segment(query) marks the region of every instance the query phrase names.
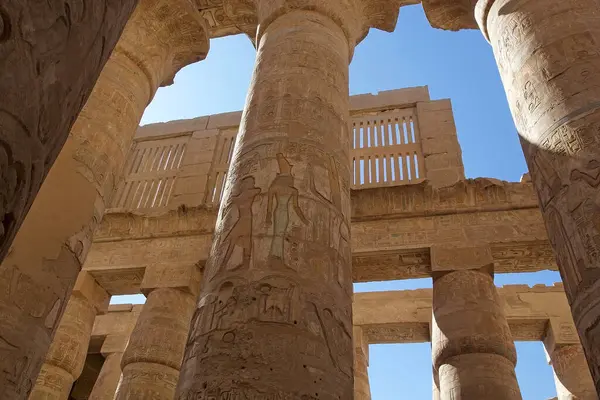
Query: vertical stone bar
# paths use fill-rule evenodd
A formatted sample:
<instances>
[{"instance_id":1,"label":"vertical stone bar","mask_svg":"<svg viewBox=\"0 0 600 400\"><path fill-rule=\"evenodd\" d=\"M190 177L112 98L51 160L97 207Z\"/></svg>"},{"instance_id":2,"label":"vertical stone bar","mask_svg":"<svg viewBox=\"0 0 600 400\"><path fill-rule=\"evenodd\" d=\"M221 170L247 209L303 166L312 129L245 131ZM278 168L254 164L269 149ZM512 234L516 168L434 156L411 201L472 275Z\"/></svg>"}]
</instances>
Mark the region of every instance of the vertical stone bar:
<instances>
[{"instance_id":1,"label":"vertical stone bar","mask_svg":"<svg viewBox=\"0 0 600 400\"><path fill-rule=\"evenodd\" d=\"M160 85L171 83L175 72L185 65L204 57L208 48L204 21L189 0L141 0L77 121L61 153L58 157L15 240L10 253L0 267L0 375L0 393L10 393L7 398L22 398L27 396L30 379L35 379L77 276L89 250L94 230L100 221L115 185L143 111ZM73 18L85 9L104 12L95 6L72 5ZM55 101L57 108L70 98ZM53 37L50 33L40 33L40 38ZM24 94L25 85L18 89Z\"/></svg>"},{"instance_id":2,"label":"vertical stone bar","mask_svg":"<svg viewBox=\"0 0 600 400\"><path fill-rule=\"evenodd\" d=\"M350 242L350 193L348 65L355 45L367 32L366 16L376 8L368 1L311 0L281 1L257 0L239 5L240 25L258 15L257 59L221 206L212 250L182 369L177 398L293 398L350 399L353 395ZM381 21L396 20L398 5L377 7ZM248 3L254 3L256 10L247 9Z\"/></svg>"},{"instance_id":3,"label":"vertical stone bar","mask_svg":"<svg viewBox=\"0 0 600 400\"><path fill-rule=\"evenodd\" d=\"M174 396L189 330L196 303L198 288L201 276L199 269L195 266L175 266L171 267L147 267L141 289L146 294L147 299L138 318L122 360L122 380L116 396L117 400L137 399L172 400Z\"/></svg>"},{"instance_id":4,"label":"vertical stone bar","mask_svg":"<svg viewBox=\"0 0 600 400\"><path fill-rule=\"evenodd\" d=\"M371 400L371 395L368 372L369 358L369 344L362 328L358 326L353 327L354 353L354 400Z\"/></svg>"},{"instance_id":5,"label":"vertical stone bar","mask_svg":"<svg viewBox=\"0 0 600 400\"><path fill-rule=\"evenodd\" d=\"M35 385L29 397L30 400L67 400L72 386L83 370L95 317L98 313L106 310L110 297L87 272L82 272L79 276L47 355Z\"/></svg>"},{"instance_id":6,"label":"vertical stone bar","mask_svg":"<svg viewBox=\"0 0 600 400\"><path fill-rule=\"evenodd\" d=\"M544 341L549 363L553 366L557 392L558 396L558 400L570 400L574 399L585 400L598 400L593 381L574 325L572 320L558 319L554 318L549 321Z\"/></svg>"},{"instance_id":7,"label":"vertical stone bar","mask_svg":"<svg viewBox=\"0 0 600 400\"><path fill-rule=\"evenodd\" d=\"M598 195L600 187L600 8L597 0L549 0L545 1L479 0L475 11L480 27L492 45L534 184L538 194L550 240L554 249L574 318L597 387L600 391L600 224L600 199Z\"/></svg>"},{"instance_id":8,"label":"vertical stone bar","mask_svg":"<svg viewBox=\"0 0 600 400\"><path fill-rule=\"evenodd\" d=\"M0 9L0 144L0 169L1 173L0 198L0 262L6 256L12 241L36 195L45 176L60 151L77 116L91 92L98 77L137 2L133 0L114 1L108 0L90 0L51 2L42 2L31 0L3 0ZM0 391L8 398L17 398L15 393L22 392L28 385L29 376L22 380L0 362L0 376L8 375L0 381ZM0 359L8 358L0 353Z\"/></svg>"},{"instance_id":9,"label":"vertical stone bar","mask_svg":"<svg viewBox=\"0 0 600 400\"><path fill-rule=\"evenodd\" d=\"M440 400L480 399L493 400L521 400L521 396L515 373L516 351L498 294L491 274L487 271L492 264L491 252L487 247L458 248L442 248L434 247L432 251L432 268L434 272L433 289L432 345L433 365L439 376Z\"/></svg>"},{"instance_id":10,"label":"vertical stone bar","mask_svg":"<svg viewBox=\"0 0 600 400\"><path fill-rule=\"evenodd\" d=\"M121 377L121 361L129 339L129 336L112 336L108 335L102 346L101 352L104 356L105 360L99 375L89 396L89 400L113 400L115 396Z\"/></svg>"}]
</instances>

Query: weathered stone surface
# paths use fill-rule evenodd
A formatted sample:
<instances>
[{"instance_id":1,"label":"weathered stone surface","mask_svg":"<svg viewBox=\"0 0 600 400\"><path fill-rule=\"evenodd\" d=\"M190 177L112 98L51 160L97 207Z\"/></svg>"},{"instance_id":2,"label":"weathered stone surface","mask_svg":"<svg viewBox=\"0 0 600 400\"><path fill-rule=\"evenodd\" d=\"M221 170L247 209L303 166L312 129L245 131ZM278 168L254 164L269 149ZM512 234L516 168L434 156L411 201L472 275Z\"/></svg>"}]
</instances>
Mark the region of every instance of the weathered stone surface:
<instances>
[{"instance_id":1,"label":"weathered stone surface","mask_svg":"<svg viewBox=\"0 0 600 400\"><path fill-rule=\"evenodd\" d=\"M516 352L507 320L492 277L489 273L472 270L462 270L448 273L434 279L433 285L432 320L432 353L434 370L439 376L440 399L447 400L456 398L465 399L477 399L520 400L521 396L514 369L516 364Z\"/></svg>"},{"instance_id":2,"label":"weathered stone surface","mask_svg":"<svg viewBox=\"0 0 600 400\"><path fill-rule=\"evenodd\" d=\"M150 398L160 400L171 400L174 396L180 368L194 310L196 296L187 291L167 287L165 288L155 288L148 293L146 302L140 314L122 359L122 381L118 388L116 398L117 400Z\"/></svg>"},{"instance_id":3,"label":"weathered stone surface","mask_svg":"<svg viewBox=\"0 0 600 400\"><path fill-rule=\"evenodd\" d=\"M361 326L370 344L385 343L418 343L431 341L430 334L432 295L432 289L420 289L414 290L358 293L354 293L353 310L353 322L355 326ZM549 287L541 285L530 287L526 285L510 285L497 288L500 299L514 341L544 341L548 343L548 327L552 324L556 325L556 321L567 321L571 318L568 303L561 283ZM559 343L578 343L575 336L573 341ZM563 333L561 341L567 339Z\"/></svg>"},{"instance_id":4,"label":"weathered stone surface","mask_svg":"<svg viewBox=\"0 0 600 400\"><path fill-rule=\"evenodd\" d=\"M87 273L82 272L79 277L59 324L58 328L36 381L35 385L29 397L30 400L67 400L74 382L81 375L85 362L94 322L97 313L105 310L108 305L109 296Z\"/></svg>"},{"instance_id":5,"label":"weathered stone surface","mask_svg":"<svg viewBox=\"0 0 600 400\"><path fill-rule=\"evenodd\" d=\"M597 400L598 396L595 389L593 380L589 370L581 344L578 341L577 344L566 344L556 345L551 353L549 353L549 362L553 366L557 392L558 395L557 400Z\"/></svg>"},{"instance_id":6,"label":"weathered stone surface","mask_svg":"<svg viewBox=\"0 0 600 400\"><path fill-rule=\"evenodd\" d=\"M0 18L0 91L3 95L0 101L2 136L0 140L0 162L2 173L2 183L0 193L0 213L2 220L0 227L0 261L4 258L15 235L42 183L46 174L60 151L77 116L91 92L96 81L136 3L136 0L114 1L103 0L65 1L51 1L41 5L37 2L26 0L8 0L3 2Z\"/></svg>"},{"instance_id":7,"label":"weathered stone surface","mask_svg":"<svg viewBox=\"0 0 600 400\"><path fill-rule=\"evenodd\" d=\"M600 78L596 72L600 69L600 17L597 0L554 0L541 2L508 0L480 0L476 2L475 14L482 31L492 45L529 168L532 181L537 191L550 240L556 253L559 267L571 305L576 325L598 390L600 391L600 229L597 222L600 217L600 201L598 195L600 159Z\"/></svg>"},{"instance_id":8,"label":"weathered stone surface","mask_svg":"<svg viewBox=\"0 0 600 400\"><path fill-rule=\"evenodd\" d=\"M355 327L353 329L354 351L354 400L371 400L371 395L368 372L369 358L369 345L361 327Z\"/></svg>"},{"instance_id":9,"label":"weathered stone surface","mask_svg":"<svg viewBox=\"0 0 600 400\"><path fill-rule=\"evenodd\" d=\"M0 170L2 175L0 189L0 260L4 258L50 167L59 153L78 114L90 94L97 79L135 5L135 0L112 1L100 0L38 2L26 0L6 0L0 8L0 127ZM30 269L21 269L8 265L3 265L0 280L0 344L0 391L6 399L22 399L27 398L50 342L50 338L66 305L63 294L66 290L59 288L58 293L44 284L40 265L32 264ZM62 253L63 259L71 256ZM74 281L76 274L69 277Z\"/></svg>"},{"instance_id":10,"label":"weathered stone surface","mask_svg":"<svg viewBox=\"0 0 600 400\"><path fill-rule=\"evenodd\" d=\"M400 2L340 1L305 0L300 2L259 0L255 2L226 2L237 14L235 23L257 40L258 49L257 62L228 176L211 254L208 262L200 301L186 351L177 398L232 396L350 398L353 392L352 333L351 318L350 190L348 65L355 46L372 26L386 29L393 28Z\"/></svg>"},{"instance_id":11,"label":"weathered stone surface","mask_svg":"<svg viewBox=\"0 0 600 400\"><path fill-rule=\"evenodd\" d=\"M9 295L8 299L1 298L4 318L0 320L0 335L12 345L0 359L0 365L7 361L6 372L14 370L14 364L37 370L56 326L54 320L60 318L73 284L89 250L93 233L115 188L117 177L123 167L129 146L143 112L159 85L171 83L176 70L205 56L208 48L204 22L189 1L167 2L143 0L135 10L84 108L72 128L71 133L39 193L2 266L4 286L12 282L27 282L27 287L9 289L28 292L30 307L18 303L19 296ZM109 19L118 18L116 5L104 10L102 1L89 5L68 3L60 10L69 14L64 20L70 23L75 20L89 25L90 32L102 32L89 13L97 13ZM69 109L86 99L77 87L61 87L70 78L61 74L55 90L72 89L78 97L59 96L60 100L54 99L51 119L39 118L45 124L54 124L53 129L69 122ZM69 30L73 38L63 38L69 47L88 39L84 30L79 33ZM44 68L55 64L53 51L45 49L50 59L37 61ZM7 336L16 324L23 328L23 333L14 340ZM48 166L53 161L55 154L39 155ZM49 136L48 146L57 146L64 142ZM25 173L37 179L38 173L43 174L43 167L36 167L35 173ZM76 66L87 72L84 61ZM40 39L54 36L40 32ZM102 45L102 35L98 35L98 46ZM19 93L27 92L23 83ZM32 191L40 183L32 182ZM99 54L92 66L100 62ZM2 376L12 376L12 371ZM21 382L24 389L28 384Z\"/></svg>"}]
</instances>

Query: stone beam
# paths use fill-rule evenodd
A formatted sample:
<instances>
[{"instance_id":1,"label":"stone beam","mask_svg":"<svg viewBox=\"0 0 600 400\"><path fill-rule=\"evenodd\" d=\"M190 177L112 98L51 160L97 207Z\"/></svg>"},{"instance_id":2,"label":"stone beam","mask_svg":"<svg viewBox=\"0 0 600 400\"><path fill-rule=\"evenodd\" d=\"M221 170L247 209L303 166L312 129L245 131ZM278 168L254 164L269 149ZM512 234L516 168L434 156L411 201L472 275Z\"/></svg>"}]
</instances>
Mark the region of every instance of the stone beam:
<instances>
[{"instance_id":1,"label":"stone beam","mask_svg":"<svg viewBox=\"0 0 600 400\"><path fill-rule=\"evenodd\" d=\"M387 343L417 343L430 341L429 325L431 320L432 294L431 288L413 290L355 293L353 304L353 324L363 328L370 344ZM552 286L538 285L531 287L524 285L509 285L497 288L499 293L513 337L515 341L541 341L549 337L549 331L555 321L572 320L562 283L557 283ZM122 335L130 331L144 305L126 305L110 305L107 313L96 317L92 333L92 342L96 344L108 335ZM568 343L562 339L552 339L561 344ZM100 347L93 347L89 350L96 353ZM552 337L557 337L555 332Z\"/></svg>"},{"instance_id":2,"label":"stone beam","mask_svg":"<svg viewBox=\"0 0 600 400\"><path fill-rule=\"evenodd\" d=\"M106 291L112 295L134 294L139 293L145 269L149 266L204 265L210 249L216 218L215 211L202 208L181 208L157 215L126 213L110 213L106 215L95 237L95 242L84 266L84 270L88 271Z\"/></svg>"},{"instance_id":3,"label":"stone beam","mask_svg":"<svg viewBox=\"0 0 600 400\"><path fill-rule=\"evenodd\" d=\"M353 320L354 325L362 327L370 344L383 343L414 343L430 341L430 329L432 298L432 289L418 289L418 290L354 293ZM553 286L538 285L531 287L524 285L509 285L497 288L499 293L514 341L544 341L551 320L572 318L562 284L558 283Z\"/></svg>"},{"instance_id":4,"label":"stone beam","mask_svg":"<svg viewBox=\"0 0 600 400\"><path fill-rule=\"evenodd\" d=\"M434 189L426 184L359 190L352 192L352 224L353 272L355 281L368 281L390 279L406 279L430 276L431 268L429 248L434 245L465 246L484 245L490 246L496 272L528 272L546 269L557 269L547 237L544 225L531 184L502 182L497 180L481 178L473 180L466 180L449 187Z\"/></svg>"},{"instance_id":5,"label":"stone beam","mask_svg":"<svg viewBox=\"0 0 600 400\"><path fill-rule=\"evenodd\" d=\"M462 181L450 187L434 189L426 185L418 185L359 190L351 192L352 210L353 281L359 282L420 278L429 277L431 273L430 246L435 245L464 245L468 243L481 243L490 246L496 273L532 272L547 269L556 270L555 260L548 242L531 184L527 183L510 183L487 179ZM95 236L93 245L84 267L112 295L139 293L144 270L149 265L177 262L205 265L211 245L216 218L216 209L203 207L180 208L159 214L126 212L113 212L107 214Z\"/></svg>"}]
</instances>

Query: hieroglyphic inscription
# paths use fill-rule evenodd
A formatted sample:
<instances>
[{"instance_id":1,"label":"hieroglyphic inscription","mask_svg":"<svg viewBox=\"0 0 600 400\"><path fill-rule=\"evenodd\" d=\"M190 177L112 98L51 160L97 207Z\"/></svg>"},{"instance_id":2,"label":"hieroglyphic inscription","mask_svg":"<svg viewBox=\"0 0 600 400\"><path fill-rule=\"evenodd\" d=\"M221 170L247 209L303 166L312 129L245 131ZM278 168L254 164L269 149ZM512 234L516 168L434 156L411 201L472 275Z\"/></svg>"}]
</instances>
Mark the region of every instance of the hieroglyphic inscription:
<instances>
[{"instance_id":1,"label":"hieroglyphic inscription","mask_svg":"<svg viewBox=\"0 0 600 400\"><path fill-rule=\"evenodd\" d=\"M353 362L352 358L350 236L349 228L350 204L348 66L348 41L334 21L318 12L297 11L279 16L265 25L268 32L259 43L256 69L229 170L211 254L206 267L206 277L189 338L176 399L260 399L295 398L332 400L352 397ZM225 7L238 5L242 15L251 1L226 1ZM241 26L250 24L243 16L237 22ZM336 3L327 3L328 7L338 7ZM245 207L244 218L238 208ZM288 30L290 24L299 28Z\"/></svg>"},{"instance_id":2,"label":"hieroglyphic inscription","mask_svg":"<svg viewBox=\"0 0 600 400\"><path fill-rule=\"evenodd\" d=\"M600 289L600 266L598 262L600 250L600 200L598 193L600 170L600 103L596 90L600 69L599 32L593 27L600 23L597 0L583 0L572 2L552 0L543 3L497 0L485 23L493 46L534 184L538 194L550 240L556 253L559 267L573 311L575 321L596 382L596 386L600 388L600 350L590 344L600 342L597 326L600 319L600 305L595 302ZM519 12L501 13L497 11L512 7Z\"/></svg>"}]
</instances>

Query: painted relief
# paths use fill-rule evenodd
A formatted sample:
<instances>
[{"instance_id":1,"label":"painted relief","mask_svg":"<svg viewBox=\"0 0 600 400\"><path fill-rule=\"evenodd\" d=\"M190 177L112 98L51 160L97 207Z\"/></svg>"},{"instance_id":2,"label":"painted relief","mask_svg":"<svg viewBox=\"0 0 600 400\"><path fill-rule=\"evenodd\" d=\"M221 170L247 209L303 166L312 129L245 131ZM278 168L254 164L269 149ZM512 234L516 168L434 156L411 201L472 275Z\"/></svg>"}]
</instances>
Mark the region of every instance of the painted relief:
<instances>
[{"instance_id":1,"label":"painted relief","mask_svg":"<svg viewBox=\"0 0 600 400\"><path fill-rule=\"evenodd\" d=\"M284 255L284 245L285 237L288 232L289 221L290 217L290 211L293 211L300 220L306 225L308 225L308 221L299 205L298 189L294 185L294 177L292 174L292 166L282 153L277 153L277 160L279 171L270 186L268 192L268 197L266 223L269 225L273 224L273 237L270 249L270 258L274 261L285 264Z\"/></svg>"},{"instance_id":2,"label":"painted relief","mask_svg":"<svg viewBox=\"0 0 600 400\"><path fill-rule=\"evenodd\" d=\"M229 268L233 270L240 268L248 269L250 265L252 253L252 241L253 215L252 206L256 197L261 193L261 189L255 186L255 177L249 176L242 179L240 185L239 192L231 196L229 201L225 206L224 214L230 213L232 208L237 209L238 218L223 240L222 246L226 248L223 265L227 267L235 248L242 248L242 263Z\"/></svg>"}]
</instances>

